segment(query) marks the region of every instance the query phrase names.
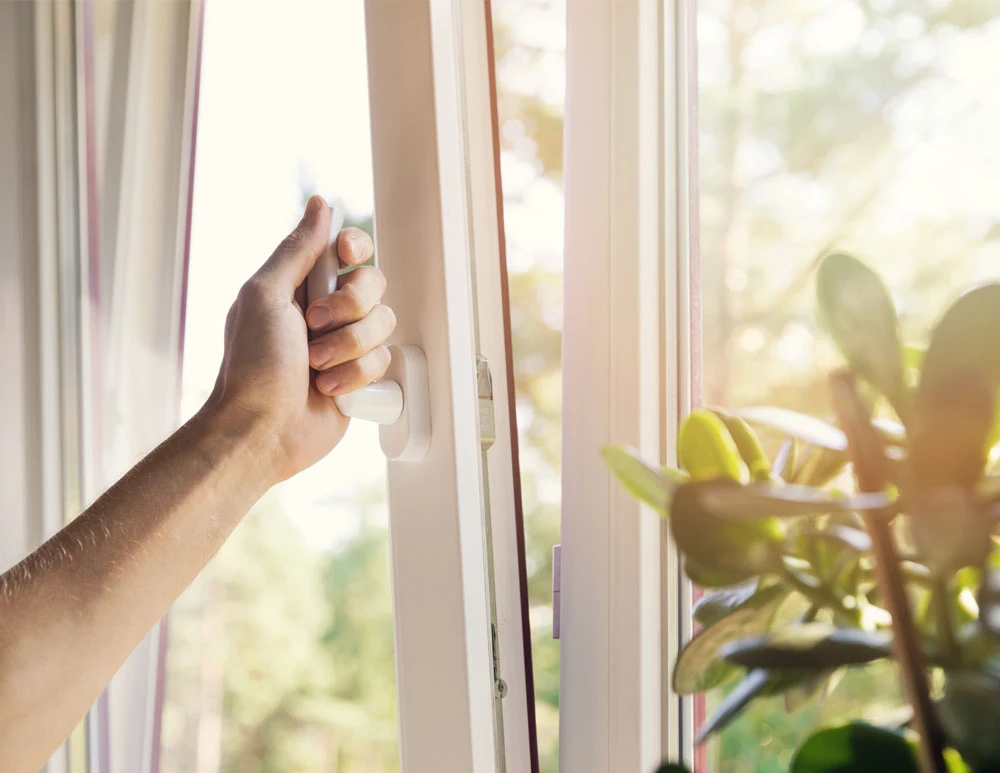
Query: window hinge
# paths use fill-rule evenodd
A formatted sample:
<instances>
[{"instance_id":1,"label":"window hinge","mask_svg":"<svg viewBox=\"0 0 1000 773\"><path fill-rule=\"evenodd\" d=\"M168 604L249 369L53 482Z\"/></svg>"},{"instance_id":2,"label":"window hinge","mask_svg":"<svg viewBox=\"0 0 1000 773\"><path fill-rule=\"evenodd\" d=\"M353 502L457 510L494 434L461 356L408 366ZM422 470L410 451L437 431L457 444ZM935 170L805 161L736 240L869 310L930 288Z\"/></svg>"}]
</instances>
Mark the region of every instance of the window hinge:
<instances>
[{"instance_id":1,"label":"window hinge","mask_svg":"<svg viewBox=\"0 0 1000 773\"><path fill-rule=\"evenodd\" d=\"M552 554L552 638L556 640L560 639L561 595L561 544L553 545Z\"/></svg>"},{"instance_id":2,"label":"window hinge","mask_svg":"<svg viewBox=\"0 0 1000 773\"><path fill-rule=\"evenodd\" d=\"M476 370L479 413L479 431L481 446L484 451L492 447L496 439L496 432L492 380L488 360L482 355L477 355L476 362Z\"/></svg>"},{"instance_id":3,"label":"window hinge","mask_svg":"<svg viewBox=\"0 0 1000 773\"><path fill-rule=\"evenodd\" d=\"M500 666L499 647L497 627L495 623L491 623L491 637L493 669L495 697L501 699L506 696L508 689L507 685L500 675Z\"/></svg>"}]
</instances>

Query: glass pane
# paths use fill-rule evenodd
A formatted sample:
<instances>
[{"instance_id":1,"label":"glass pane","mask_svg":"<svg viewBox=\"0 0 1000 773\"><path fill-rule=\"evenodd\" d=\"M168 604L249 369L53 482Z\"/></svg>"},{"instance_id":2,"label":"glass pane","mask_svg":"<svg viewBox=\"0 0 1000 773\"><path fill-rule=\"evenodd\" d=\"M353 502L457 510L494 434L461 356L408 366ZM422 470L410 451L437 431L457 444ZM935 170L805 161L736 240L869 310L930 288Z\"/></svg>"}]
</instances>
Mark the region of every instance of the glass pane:
<instances>
[{"instance_id":1,"label":"glass pane","mask_svg":"<svg viewBox=\"0 0 1000 773\"><path fill-rule=\"evenodd\" d=\"M829 418L825 374L838 362L814 315L813 268L824 253L836 246L863 256L885 277L897 302L906 339L918 343L950 299L974 282L998 276L1000 245L994 201L1000 193L1000 147L994 140L1000 130L1000 96L995 87L1000 70L1000 3L983 0L821 0L810 2L764 2L760 0L700 0L698 8L702 276L704 291L705 403L719 405L775 404ZM880 667L852 672L829 697L787 714L780 697L758 702L727 730L709 756L726 773L786 770L793 750L810 728L851 716L861 708L870 719L900 705L902 697L895 669Z\"/></svg>"},{"instance_id":2,"label":"glass pane","mask_svg":"<svg viewBox=\"0 0 1000 773\"><path fill-rule=\"evenodd\" d=\"M399 768L384 460L374 427L354 422L344 442L325 461L269 493L249 515L210 566L178 602L170 616L161 766L163 773L282 771L395 771ZM372 193L363 2L302 1L293 3L206 2L183 386L184 415L197 409L212 389L221 353L224 319L239 287L298 220L308 194L316 192L343 202L355 225L372 230Z\"/></svg>"},{"instance_id":3,"label":"glass pane","mask_svg":"<svg viewBox=\"0 0 1000 773\"><path fill-rule=\"evenodd\" d=\"M493 0L502 172L521 471L539 757L542 773L556 773L558 766L559 646L552 636L552 546L559 542L561 481L561 350L563 238L562 141L565 61L565 4L560 0Z\"/></svg>"}]
</instances>

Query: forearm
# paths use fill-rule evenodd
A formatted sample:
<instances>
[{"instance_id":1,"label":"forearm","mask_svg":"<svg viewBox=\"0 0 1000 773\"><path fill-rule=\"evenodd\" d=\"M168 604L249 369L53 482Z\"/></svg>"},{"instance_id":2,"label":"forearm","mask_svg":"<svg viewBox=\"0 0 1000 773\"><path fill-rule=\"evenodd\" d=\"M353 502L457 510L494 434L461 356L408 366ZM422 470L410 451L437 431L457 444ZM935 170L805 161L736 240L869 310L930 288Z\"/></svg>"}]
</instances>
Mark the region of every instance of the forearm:
<instances>
[{"instance_id":1,"label":"forearm","mask_svg":"<svg viewBox=\"0 0 1000 773\"><path fill-rule=\"evenodd\" d=\"M135 646L211 558L251 506L273 481L269 469L272 441L249 420L205 410L155 450L73 522L0 579L0 771L34 771L73 728Z\"/></svg>"}]
</instances>

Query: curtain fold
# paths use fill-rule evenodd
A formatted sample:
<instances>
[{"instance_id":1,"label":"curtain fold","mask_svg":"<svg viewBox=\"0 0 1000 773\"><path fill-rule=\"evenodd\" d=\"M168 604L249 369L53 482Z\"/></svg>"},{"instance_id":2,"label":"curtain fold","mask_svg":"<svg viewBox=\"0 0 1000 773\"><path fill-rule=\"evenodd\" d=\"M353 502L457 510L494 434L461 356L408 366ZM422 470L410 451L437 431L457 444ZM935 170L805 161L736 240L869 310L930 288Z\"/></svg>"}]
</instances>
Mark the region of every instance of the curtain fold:
<instances>
[{"instance_id":1,"label":"curtain fold","mask_svg":"<svg viewBox=\"0 0 1000 773\"><path fill-rule=\"evenodd\" d=\"M176 427L179 419L179 393L185 282L197 106L196 102L202 3L184 0L161 3L115 0L83 0L77 4L77 85L80 94L81 286L80 348L82 387L84 494L87 501L93 500ZM91 712L88 725L89 773L138 773L157 769L164 638L157 628L137 647Z\"/></svg>"}]
</instances>

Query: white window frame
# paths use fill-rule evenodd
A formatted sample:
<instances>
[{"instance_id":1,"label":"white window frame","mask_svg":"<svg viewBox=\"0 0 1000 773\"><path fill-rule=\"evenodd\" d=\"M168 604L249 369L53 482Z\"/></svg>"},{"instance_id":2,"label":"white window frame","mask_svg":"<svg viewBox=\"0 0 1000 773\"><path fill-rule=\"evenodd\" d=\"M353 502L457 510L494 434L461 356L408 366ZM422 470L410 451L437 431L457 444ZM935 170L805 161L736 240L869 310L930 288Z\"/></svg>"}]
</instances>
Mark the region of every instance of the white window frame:
<instances>
[{"instance_id":1,"label":"white window frame","mask_svg":"<svg viewBox=\"0 0 1000 773\"><path fill-rule=\"evenodd\" d=\"M664 758L693 764L693 703L671 695L670 670L680 644L690 633L691 585L682 574L668 531L653 512L637 503L609 474L598 453L605 444L629 443L649 458L672 463L678 423L698 398L697 220L694 142L696 86L693 67L693 0L608 2L568 4L565 195L566 205L565 308L563 351L563 507L561 564L560 769L569 773L650 773Z\"/></svg>"},{"instance_id":2,"label":"white window frame","mask_svg":"<svg viewBox=\"0 0 1000 773\"><path fill-rule=\"evenodd\" d=\"M530 771L534 762L527 676L526 638L515 513L517 492L512 457L513 432L509 418L507 335L503 305L494 126L491 117L487 18L482 0L366 0L366 16L376 224L376 253L389 282L386 301L398 314L395 342L421 346L427 357L430 379L432 438L428 456L419 463L389 462L388 477L401 766L404 773L465 773L491 770ZM483 469L479 433L480 408L476 375L476 354L484 354L492 367L496 440ZM499 700L494 680L491 622L495 614L501 673L508 692Z\"/></svg>"}]
</instances>

